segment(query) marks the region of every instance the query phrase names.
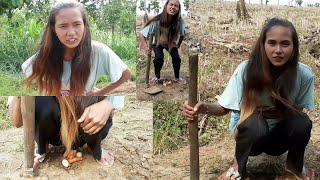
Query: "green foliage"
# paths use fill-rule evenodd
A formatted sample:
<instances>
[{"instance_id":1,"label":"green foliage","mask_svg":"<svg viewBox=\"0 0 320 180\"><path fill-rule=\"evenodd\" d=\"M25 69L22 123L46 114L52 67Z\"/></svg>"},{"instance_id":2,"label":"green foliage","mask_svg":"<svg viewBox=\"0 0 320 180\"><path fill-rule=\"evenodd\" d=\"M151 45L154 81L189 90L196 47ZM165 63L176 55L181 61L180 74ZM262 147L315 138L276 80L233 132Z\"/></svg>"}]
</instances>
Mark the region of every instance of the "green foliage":
<instances>
[{"instance_id":1,"label":"green foliage","mask_svg":"<svg viewBox=\"0 0 320 180\"><path fill-rule=\"evenodd\" d=\"M45 22L47 19L49 13L51 9L51 4L50 0L33 0L29 5L24 7L25 10L26 8L26 16L31 18L33 17L37 17L37 19L35 19L39 22L40 21Z\"/></svg>"},{"instance_id":2,"label":"green foliage","mask_svg":"<svg viewBox=\"0 0 320 180\"><path fill-rule=\"evenodd\" d=\"M185 7L185 10L188 11L189 7L189 0L184 0L183 3Z\"/></svg>"},{"instance_id":3,"label":"green foliage","mask_svg":"<svg viewBox=\"0 0 320 180\"><path fill-rule=\"evenodd\" d=\"M141 0L140 3L139 9L142 11L144 11L146 7L145 6L145 0Z\"/></svg>"},{"instance_id":4,"label":"green foliage","mask_svg":"<svg viewBox=\"0 0 320 180\"><path fill-rule=\"evenodd\" d=\"M97 24L100 29L106 29L111 30L113 36L115 31L125 33L123 34L128 35L134 32L135 28L135 2L131 0L110 0L109 2L102 6L101 14L99 20Z\"/></svg>"},{"instance_id":5,"label":"green foliage","mask_svg":"<svg viewBox=\"0 0 320 180\"><path fill-rule=\"evenodd\" d=\"M153 125L154 129L153 150L154 154L162 153L162 152L179 148L180 145L186 144L187 138L187 122L182 115L180 109L182 102L180 101L171 102L167 101L153 102Z\"/></svg>"},{"instance_id":6,"label":"green foliage","mask_svg":"<svg viewBox=\"0 0 320 180\"><path fill-rule=\"evenodd\" d=\"M24 4L31 4L29 3L33 0L1 0L0 3L0 15L4 14L5 13L9 19L10 18L11 18L13 14L14 10L22 8Z\"/></svg>"},{"instance_id":7,"label":"green foliage","mask_svg":"<svg viewBox=\"0 0 320 180\"><path fill-rule=\"evenodd\" d=\"M17 95L15 96L26 95L36 95L38 94L36 90L34 89L26 91L23 87L22 85L24 77L23 75L17 74L13 74L13 75L6 72L0 71L0 85L1 83L0 90L0 94L4 96Z\"/></svg>"},{"instance_id":8,"label":"green foliage","mask_svg":"<svg viewBox=\"0 0 320 180\"><path fill-rule=\"evenodd\" d=\"M21 12L15 12L11 19L7 19L6 17L0 16L0 21L2 25L0 27L0 56L1 70L10 72L15 73L20 72L20 67L23 62L35 52L36 41L40 38L40 34L43 29L44 25L42 22L38 22L33 19L26 19Z\"/></svg>"},{"instance_id":9,"label":"green foliage","mask_svg":"<svg viewBox=\"0 0 320 180\"><path fill-rule=\"evenodd\" d=\"M8 110L6 107L7 99L8 98L3 96L1 97L0 98L0 130L7 129L5 128L12 127L12 124L10 120L9 121Z\"/></svg>"}]
</instances>

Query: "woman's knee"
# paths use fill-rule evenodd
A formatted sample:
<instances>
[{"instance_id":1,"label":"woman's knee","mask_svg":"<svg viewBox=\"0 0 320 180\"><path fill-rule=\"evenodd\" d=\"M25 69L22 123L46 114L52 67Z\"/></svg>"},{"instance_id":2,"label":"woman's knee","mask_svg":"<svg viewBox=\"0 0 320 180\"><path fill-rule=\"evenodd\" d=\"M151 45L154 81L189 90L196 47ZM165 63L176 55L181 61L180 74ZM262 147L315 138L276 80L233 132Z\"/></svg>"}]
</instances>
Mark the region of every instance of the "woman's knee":
<instances>
[{"instance_id":1,"label":"woman's knee","mask_svg":"<svg viewBox=\"0 0 320 180\"><path fill-rule=\"evenodd\" d=\"M112 125L113 124L112 119L113 118L109 118L107 122L103 128L98 132L95 134L89 135L91 134L85 133L81 128L80 131L80 135L85 142L89 144L93 143L97 143L97 141L102 141L107 136Z\"/></svg>"},{"instance_id":2,"label":"woman's knee","mask_svg":"<svg viewBox=\"0 0 320 180\"><path fill-rule=\"evenodd\" d=\"M261 116L263 115L258 114L254 113L256 114L253 114L249 117L242 123L237 127L238 131L237 137L246 137L250 139L254 142L264 137L268 134L269 130L267 123L263 117Z\"/></svg>"},{"instance_id":3,"label":"woman's knee","mask_svg":"<svg viewBox=\"0 0 320 180\"><path fill-rule=\"evenodd\" d=\"M291 126L290 128L294 130L294 136L299 136L297 137L306 136L310 136L312 127L312 122L308 116L307 114L303 113L304 114L299 114L287 120L290 122Z\"/></svg>"}]
</instances>

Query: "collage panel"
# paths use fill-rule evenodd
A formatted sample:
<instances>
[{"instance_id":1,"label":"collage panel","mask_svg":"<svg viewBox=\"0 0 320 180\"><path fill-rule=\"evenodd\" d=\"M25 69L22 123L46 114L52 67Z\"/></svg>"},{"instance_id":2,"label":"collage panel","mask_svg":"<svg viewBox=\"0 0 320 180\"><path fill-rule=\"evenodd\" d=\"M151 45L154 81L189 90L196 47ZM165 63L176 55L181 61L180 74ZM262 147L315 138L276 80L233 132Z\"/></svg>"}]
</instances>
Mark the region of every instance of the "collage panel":
<instances>
[{"instance_id":1,"label":"collage panel","mask_svg":"<svg viewBox=\"0 0 320 180\"><path fill-rule=\"evenodd\" d=\"M93 96L109 94L120 95L135 94L136 62L135 43L135 3L131 0L105 2L100 0L90 1L84 0L79 2L75 0L64 1L60 0L30 1L32 0L14 2L8 1L1 3L1 37L0 66L1 72L0 85L0 95L86 95Z\"/></svg>"},{"instance_id":2,"label":"collage panel","mask_svg":"<svg viewBox=\"0 0 320 180\"><path fill-rule=\"evenodd\" d=\"M198 103L193 107L181 101L183 114L192 121L198 113L199 159L199 167L198 172L192 170L196 165L188 160L198 155L191 152L193 142L187 142L190 131L186 130L186 124L180 124L179 106L163 104L154 101L154 151L155 157L153 166L155 179L199 179L199 174L201 179L318 179L317 174L319 163L319 144L318 129L319 93L317 80L319 76L319 48L317 39L319 35L318 30L320 19L318 7L306 2L300 8L299 5L279 3L270 1L268 5L257 2L248 3L244 1L232 2L214 2L207 0L202 0L191 4L185 21L188 32L187 44L199 44ZM158 131L164 131L162 136L173 147L167 147L164 139L161 144L166 150L159 150L156 139ZM169 125L167 129L160 130L161 126L156 126L157 122L167 128L163 119L169 119L174 118L176 124ZM183 141L174 139L176 131ZM172 127L171 134L164 134ZM156 111L159 106L160 112Z\"/></svg>"},{"instance_id":3,"label":"collage panel","mask_svg":"<svg viewBox=\"0 0 320 180\"><path fill-rule=\"evenodd\" d=\"M189 77L188 72L188 46L184 41L187 37L185 20L187 13L187 7L184 2L179 0L165 1L139 0L137 2L136 21L137 45L137 98L141 100L178 100L187 98Z\"/></svg>"},{"instance_id":4,"label":"collage panel","mask_svg":"<svg viewBox=\"0 0 320 180\"><path fill-rule=\"evenodd\" d=\"M150 164L152 156L152 134L153 130L152 125L152 103L139 101L131 100L122 96L111 96L107 98L103 96L38 96L34 97L17 96L1 97L1 118L0 125L1 141L0 152L1 156L0 163L1 168L0 177L6 179L18 179L26 174L24 158L28 152L23 149L31 149L31 164L34 168L34 176L46 179L88 179L89 177L93 179L127 179L150 179ZM99 120L106 121L105 125L89 123ZM34 117L29 119L26 112L33 112ZM35 148L32 149L33 136L35 137ZM34 124L33 128L28 125L32 120ZM28 136L24 136L24 132L29 132ZM141 116L136 116L136 114L144 114ZM33 159L33 153L35 153L35 159ZM21 119L26 117L26 121ZM34 131L33 135L29 133Z\"/></svg>"}]
</instances>

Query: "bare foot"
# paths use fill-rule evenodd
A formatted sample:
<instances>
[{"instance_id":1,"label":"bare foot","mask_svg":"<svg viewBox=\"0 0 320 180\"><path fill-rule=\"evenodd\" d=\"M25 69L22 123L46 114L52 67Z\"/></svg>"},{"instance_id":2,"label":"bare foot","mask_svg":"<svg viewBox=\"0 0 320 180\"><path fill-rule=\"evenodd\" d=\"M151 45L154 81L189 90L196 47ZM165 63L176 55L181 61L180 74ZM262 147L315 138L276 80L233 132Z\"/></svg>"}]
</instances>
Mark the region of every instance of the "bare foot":
<instances>
[{"instance_id":1,"label":"bare foot","mask_svg":"<svg viewBox=\"0 0 320 180\"><path fill-rule=\"evenodd\" d=\"M303 168L303 171L300 175L300 177L304 180L314 180L315 178L315 173L313 169L309 169Z\"/></svg>"},{"instance_id":2,"label":"bare foot","mask_svg":"<svg viewBox=\"0 0 320 180\"><path fill-rule=\"evenodd\" d=\"M240 175L238 171L238 165L235 159L234 160L234 161L231 167L226 171L218 177L218 180L236 180L238 179L236 178L241 179L239 178L240 176Z\"/></svg>"},{"instance_id":3,"label":"bare foot","mask_svg":"<svg viewBox=\"0 0 320 180\"><path fill-rule=\"evenodd\" d=\"M98 162L98 163L103 166L110 167L113 165L114 161L114 156L111 150L106 150L102 148L102 150L101 159L96 161Z\"/></svg>"}]
</instances>

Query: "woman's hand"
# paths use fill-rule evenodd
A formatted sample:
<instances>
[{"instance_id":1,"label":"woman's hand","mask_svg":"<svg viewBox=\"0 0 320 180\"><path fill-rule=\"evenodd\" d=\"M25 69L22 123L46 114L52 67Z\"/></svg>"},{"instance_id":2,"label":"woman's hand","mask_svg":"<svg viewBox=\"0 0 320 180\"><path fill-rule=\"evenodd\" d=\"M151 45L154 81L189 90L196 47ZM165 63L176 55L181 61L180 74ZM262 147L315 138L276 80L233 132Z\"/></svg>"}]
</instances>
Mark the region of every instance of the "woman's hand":
<instances>
[{"instance_id":1,"label":"woman's hand","mask_svg":"<svg viewBox=\"0 0 320 180\"><path fill-rule=\"evenodd\" d=\"M94 87L91 91L86 94L86 96L104 96L105 95L101 90L101 89Z\"/></svg>"},{"instance_id":2,"label":"woman's hand","mask_svg":"<svg viewBox=\"0 0 320 180\"><path fill-rule=\"evenodd\" d=\"M80 123L80 127L84 130L84 132L89 134L92 135L98 133L104 126L109 118L112 114L114 109L112 105L109 101L105 100L103 100L90 106L85 109L81 117L78 119L78 123Z\"/></svg>"},{"instance_id":3,"label":"woman's hand","mask_svg":"<svg viewBox=\"0 0 320 180\"><path fill-rule=\"evenodd\" d=\"M151 49L149 47L145 47L144 49L147 56L150 56L151 54Z\"/></svg>"},{"instance_id":4,"label":"woman's hand","mask_svg":"<svg viewBox=\"0 0 320 180\"><path fill-rule=\"evenodd\" d=\"M200 113L200 109L204 107L204 103L200 101L193 107L189 106L187 101L185 101L185 102L182 106L183 115L187 118L187 120L191 121Z\"/></svg>"}]
</instances>

